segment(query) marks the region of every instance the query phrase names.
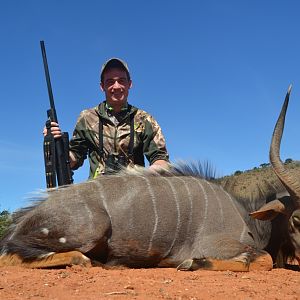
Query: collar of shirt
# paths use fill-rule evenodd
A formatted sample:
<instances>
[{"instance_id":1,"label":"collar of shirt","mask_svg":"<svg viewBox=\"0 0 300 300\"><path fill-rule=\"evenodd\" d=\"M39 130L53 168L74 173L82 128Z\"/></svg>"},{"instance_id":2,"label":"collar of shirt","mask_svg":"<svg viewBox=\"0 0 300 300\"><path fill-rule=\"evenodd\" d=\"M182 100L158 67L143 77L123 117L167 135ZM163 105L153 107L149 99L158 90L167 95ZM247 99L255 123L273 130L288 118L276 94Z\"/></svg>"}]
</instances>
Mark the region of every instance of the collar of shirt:
<instances>
[{"instance_id":1,"label":"collar of shirt","mask_svg":"<svg viewBox=\"0 0 300 300\"><path fill-rule=\"evenodd\" d=\"M128 103L126 102L124 106L122 108L120 112L115 112L113 111L113 107L111 106L106 102L105 103L105 109L107 113L107 115L112 122L117 126L122 120L125 116L128 110Z\"/></svg>"},{"instance_id":2,"label":"collar of shirt","mask_svg":"<svg viewBox=\"0 0 300 300\"><path fill-rule=\"evenodd\" d=\"M107 112L113 112L113 107L111 105L110 106L106 100L105 105L105 107ZM126 102L121 109L121 112L120 113L128 110L128 103Z\"/></svg>"}]
</instances>

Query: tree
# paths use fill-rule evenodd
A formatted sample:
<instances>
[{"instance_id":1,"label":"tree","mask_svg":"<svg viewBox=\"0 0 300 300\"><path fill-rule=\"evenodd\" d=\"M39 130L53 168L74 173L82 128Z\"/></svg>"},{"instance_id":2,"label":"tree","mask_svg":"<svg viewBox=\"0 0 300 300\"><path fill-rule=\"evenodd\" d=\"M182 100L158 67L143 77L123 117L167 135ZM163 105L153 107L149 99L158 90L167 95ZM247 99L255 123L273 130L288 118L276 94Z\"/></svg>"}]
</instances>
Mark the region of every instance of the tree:
<instances>
[{"instance_id":1,"label":"tree","mask_svg":"<svg viewBox=\"0 0 300 300\"><path fill-rule=\"evenodd\" d=\"M260 166L261 168L265 168L271 165L269 164L271 163L264 163L260 164Z\"/></svg>"},{"instance_id":2,"label":"tree","mask_svg":"<svg viewBox=\"0 0 300 300\"><path fill-rule=\"evenodd\" d=\"M12 221L10 213L6 210L3 210L0 214L0 239L3 236L6 230L11 223Z\"/></svg>"},{"instance_id":3,"label":"tree","mask_svg":"<svg viewBox=\"0 0 300 300\"><path fill-rule=\"evenodd\" d=\"M242 171L238 170L236 171L235 171L234 175L239 175L243 173Z\"/></svg>"}]
</instances>

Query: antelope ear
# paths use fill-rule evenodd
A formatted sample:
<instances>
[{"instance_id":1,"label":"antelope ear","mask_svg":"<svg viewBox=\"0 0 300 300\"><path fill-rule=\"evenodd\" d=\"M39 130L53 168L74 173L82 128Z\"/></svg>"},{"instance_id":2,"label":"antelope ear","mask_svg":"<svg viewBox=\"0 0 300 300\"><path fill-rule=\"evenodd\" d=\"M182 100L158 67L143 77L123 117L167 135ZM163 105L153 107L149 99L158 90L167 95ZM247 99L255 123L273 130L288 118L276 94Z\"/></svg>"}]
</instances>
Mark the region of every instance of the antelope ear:
<instances>
[{"instance_id":1,"label":"antelope ear","mask_svg":"<svg viewBox=\"0 0 300 300\"><path fill-rule=\"evenodd\" d=\"M288 213L287 212L287 210L285 206L282 202L277 199L276 199L262 206L260 209L249 214L252 218L262 220L273 220L279 213L284 214Z\"/></svg>"}]
</instances>

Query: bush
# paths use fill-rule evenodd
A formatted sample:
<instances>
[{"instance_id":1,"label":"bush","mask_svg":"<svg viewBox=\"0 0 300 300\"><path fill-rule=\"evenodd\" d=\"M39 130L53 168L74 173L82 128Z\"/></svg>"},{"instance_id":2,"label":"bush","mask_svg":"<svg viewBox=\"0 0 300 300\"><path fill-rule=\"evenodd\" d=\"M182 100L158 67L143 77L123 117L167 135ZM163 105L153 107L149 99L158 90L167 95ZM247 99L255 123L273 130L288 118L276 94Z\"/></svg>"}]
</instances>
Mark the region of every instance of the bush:
<instances>
[{"instance_id":1,"label":"bush","mask_svg":"<svg viewBox=\"0 0 300 300\"><path fill-rule=\"evenodd\" d=\"M9 225L11 224L11 217L10 213L6 210L5 210L0 213L0 239L1 239Z\"/></svg>"},{"instance_id":2,"label":"bush","mask_svg":"<svg viewBox=\"0 0 300 300\"><path fill-rule=\"evenodd\" d=\"M238 170L236 171L235 171L234 175L239 175L243 173L242 171Z\"/></svg>"},{"instance_id":3,"label":"bush","mask_svg":"<svg viewBox=\"0 0 300 300\"><path fill-rule=\"evenodd\" d=\"M292 163L294 161L290 158L289 158L287 159L286 159L284 163L287 164Z\"/></svg>"},{"instance_id":4,"label":"bush","mask_svg":"<svg viewBox=\"0 0 300 300\"><path fill-rule=\"evenodd\" d=\"M260 164L261 169L262 168L265 168L270 166L270 163L264 163Z\"/></svg>"}]
</instances>

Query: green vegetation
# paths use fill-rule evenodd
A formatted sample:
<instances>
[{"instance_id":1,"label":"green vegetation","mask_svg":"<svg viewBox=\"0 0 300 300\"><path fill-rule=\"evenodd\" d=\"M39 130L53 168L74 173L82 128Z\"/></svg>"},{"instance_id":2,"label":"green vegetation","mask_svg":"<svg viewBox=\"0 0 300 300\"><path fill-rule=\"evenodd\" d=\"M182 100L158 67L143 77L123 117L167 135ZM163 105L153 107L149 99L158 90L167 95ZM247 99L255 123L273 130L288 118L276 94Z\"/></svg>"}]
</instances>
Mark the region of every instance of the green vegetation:
<instances>
[{"instance_id":1,"label":"green vegetation","mask_svg":"<svg viewBox=\"0 0 300 300\"><path fill-rule=\"evenodd\" d=\"M4 234L6 230L11 223L11 217L10 213L6 210L5 210L0 213L0 240L1 238Z\"/></svg>"},{"instance_id":2,"label":"green vegetation","mask_svg":"<svg viewBox=\"0 0 300 300\"><path fill-rule=\"evenodd\" d=\"M239 170L238 170L236 171L235 171L234 175L236 176L242 174L243 172Z\"/></svg>"},{"instance_id":3,"label":"green vegetation","mask_svg":"<svg viewBox=\"0 0 300 300\"><path fill-rule=\"evenodd\" d=\"M287 164L292 163L294 161L290 158L289 158L287 159L286 159L284 163Z\"/></svg>"},{"instance_id":4,"label":"green vegetation","mask_svg":"<svg viewBox=\"0 0 300 300\"><path fill-rule=\"evenodd\" d=\"M270 166L270 163L264 163L260 165L261 168L265 168Z\"/></svg>"}]
</instances>

